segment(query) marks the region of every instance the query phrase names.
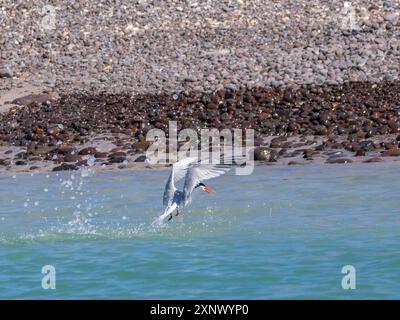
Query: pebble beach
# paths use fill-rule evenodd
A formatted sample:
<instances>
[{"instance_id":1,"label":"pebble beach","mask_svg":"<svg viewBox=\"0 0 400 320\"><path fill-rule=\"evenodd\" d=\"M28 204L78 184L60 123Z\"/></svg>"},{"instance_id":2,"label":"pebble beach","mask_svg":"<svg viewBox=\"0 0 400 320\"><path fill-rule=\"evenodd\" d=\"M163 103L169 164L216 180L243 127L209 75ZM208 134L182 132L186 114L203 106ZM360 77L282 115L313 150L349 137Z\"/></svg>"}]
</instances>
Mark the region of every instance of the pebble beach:
<instances>
[{"instance_id":1,"label":"pebble beach","mask_svg":"<svg viewBox=\"0 0 400 320\"><path fill-rule=\"evenodd\" d=\"M153 128L167 130L169 120L178 121L178 128L255 129L255 158L259 163L273 165L304 165L314 163L394 162L400 160L400 79L400 4L396 1L253 1L53 1L12 1L4 0L0 9L0 173L75 170L88 164L88 156L95 157L95 166L101 170L145 167L143 154L149 145L145 138L147 132Z\"/></svg>"},{"instance_id":2,"label":"pebble beach","mask_svg":"<svg viewBox=\"0 0 400 320\"><path fill-rule=\"evenodd\" d=\"M239 312L229 301L260 299L327 300L400 299L399 267L400 92L400 1L362 0L95 0L0 0L0 267L0 299L107 299L140 300L135 312L161 317L163 312L153 312L149 305L184 306L169 299L188 300L210 308L204 312L189 302L180 315L201 314L247 315ZM203 159L223 160L223 164L209 165L182 158L196 150ZM244 153L255 159L242 164ZM145 298L150 301L146 307L139 303ZM257 313L250 302L249 312Z\"/></svg>"}]
</instances>

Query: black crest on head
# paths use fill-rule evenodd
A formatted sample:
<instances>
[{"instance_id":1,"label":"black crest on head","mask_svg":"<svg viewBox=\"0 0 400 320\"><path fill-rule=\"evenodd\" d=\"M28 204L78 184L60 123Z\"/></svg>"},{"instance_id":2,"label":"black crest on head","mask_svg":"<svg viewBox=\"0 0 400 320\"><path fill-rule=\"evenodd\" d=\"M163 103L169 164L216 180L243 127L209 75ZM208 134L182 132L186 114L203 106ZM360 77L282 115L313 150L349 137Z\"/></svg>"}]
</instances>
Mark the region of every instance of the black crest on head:
<instances>
[{"instance_id":1,"label":"black crest on head","mask_svg":"<svg viewBox=\"0 0 400 320\"><path fill-rule=\"evenodd\" d=\"M205 185L201 182L194 187L197 188L201 186L205 187Z\"/></svg>"}]
</instances>

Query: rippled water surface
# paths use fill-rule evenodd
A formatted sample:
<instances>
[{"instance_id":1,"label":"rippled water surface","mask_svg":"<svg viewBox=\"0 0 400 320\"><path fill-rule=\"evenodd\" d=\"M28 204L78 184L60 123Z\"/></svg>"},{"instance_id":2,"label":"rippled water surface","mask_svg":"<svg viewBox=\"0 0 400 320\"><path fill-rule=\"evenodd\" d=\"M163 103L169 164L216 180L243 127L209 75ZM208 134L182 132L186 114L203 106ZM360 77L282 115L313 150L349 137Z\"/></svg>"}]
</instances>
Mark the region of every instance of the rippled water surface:
<instances>
[{"instance_id":1,"label":"rippled water surface","mask_svg":"<svg viewBox=\"0 0 400 320\"><path fill-rule=\"evenodd\" d=\"M208 182L217 192L212 198L198 191L190 208L185 210L183 215L165 226L153 226L152 221L162 211L161 198L168 171L121 172L88 174L74 173L0 176L0 298L56 298L193 299L320 298L324 299L379 298L400 298L400 203L399 190L400 172L398 164L374 164L370 165L337 165L290 167L257 167L252 176L224 176ZM356 269L356 290L343 290L341 269L344 265L353 265ZM44 265L53 265L56 270L56 290L43 290L41 284L43 275L41 271Z\"/></svg>"}]
</instances>

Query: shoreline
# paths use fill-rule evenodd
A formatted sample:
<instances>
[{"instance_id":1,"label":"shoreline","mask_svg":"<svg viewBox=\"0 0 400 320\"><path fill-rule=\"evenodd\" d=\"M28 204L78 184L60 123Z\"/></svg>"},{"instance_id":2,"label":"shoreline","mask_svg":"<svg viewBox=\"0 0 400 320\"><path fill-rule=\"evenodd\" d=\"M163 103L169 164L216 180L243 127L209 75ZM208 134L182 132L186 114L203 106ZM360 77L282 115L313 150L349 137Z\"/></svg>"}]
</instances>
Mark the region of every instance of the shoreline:
<instances>
[{"instance_id":1,"label":"shoreline","mask_svg":"<svg viewBox=\"0 0 400 320\"><path fill-rule=\"evenodd\" d=\"M178 121L178 131L189 127L199 133L202 128L255 130L255 161L275 165L298 165L314 163L324 163L395 162L400 160L400 109L397 104L400 99L400 81L388 81L379 83L349 83L341 85L304 85L297 88L285 87L232 90L224 89L209 94L200 92L153 95L102 94L78 93L66 95L51 93L42 93L15 98L9 110L0 114L0 174L7 172L38 172L74 170L87 166L91 157L95 167L105 171L132 168L146 169L144 152L151 145L145 138L148 131L155 128L168 132L169 121Z\"/></svg>"},{"instance_id":2,"label":"shoreline","mask_svg":"<svg viewBox=\"0 0 400 320\"><path fill-rule=\"evenodd\" d=\"M34 170L31 170L18 167L14 167L9 170L0 171L0 177L8 177L12 176L16 178L20 175L29 175L33 176L37 174L52 174L56 175L61 174L79 174L83 173L85 177L86 173L81 170L88 170L94 174L121 172L148 172L169 171L171 165L149 165L141 163L132 163L122 168L117 166L100 167L102 166L86 167L82 166L77 169L79 170L69 171L68 170L62 171L53 171L48 167L44 166ZM274 163L262 161L254 161L254 168L261 167L281 168L296 167L313 167L328 168L336 166L343 166L343 163L335 163L329 164L325 162L311 162L297 163L289 166L287 163ZM371 167L389 165L400 165L400 158L385 158L380 161L376 161L369 162L356 160L348 163L346 163L346 167L361 165Z\"/></svg>"}]
</instances>

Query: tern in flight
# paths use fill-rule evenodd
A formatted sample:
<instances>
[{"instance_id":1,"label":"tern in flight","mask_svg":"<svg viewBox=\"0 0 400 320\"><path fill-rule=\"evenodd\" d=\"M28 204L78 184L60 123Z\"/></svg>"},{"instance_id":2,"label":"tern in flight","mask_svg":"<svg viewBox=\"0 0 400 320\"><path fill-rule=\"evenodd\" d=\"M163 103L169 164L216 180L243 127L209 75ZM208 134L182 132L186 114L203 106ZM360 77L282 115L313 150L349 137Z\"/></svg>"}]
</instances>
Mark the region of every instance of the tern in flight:
<instances>
[{"instance_id":1,"label":"tern in flight","mask_svg":"<svg viewBox=\"0 0 400 320\"><path fill-rule=\"evenodd\" d=\"M180 215L180 209L189 205L192 199L192 193L196 188L200 188L210 195L215 192L213 189L205 185L203 182L210 179L215 178L229 171L232 166L223 164L205 164L201 162L195 157L187 157L173 164L171 172L166 184L163 199L163 203L165 207L164 213L160 216L158 221L162 222L168 217L168 221L172 219L174 211L176 210L175 216ZM176 189L175 183L184 178L185 178L182 192Z\"/></svg>"}]
</instances>

